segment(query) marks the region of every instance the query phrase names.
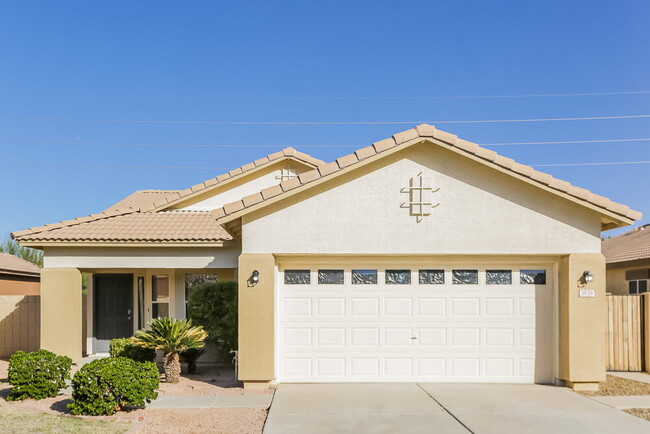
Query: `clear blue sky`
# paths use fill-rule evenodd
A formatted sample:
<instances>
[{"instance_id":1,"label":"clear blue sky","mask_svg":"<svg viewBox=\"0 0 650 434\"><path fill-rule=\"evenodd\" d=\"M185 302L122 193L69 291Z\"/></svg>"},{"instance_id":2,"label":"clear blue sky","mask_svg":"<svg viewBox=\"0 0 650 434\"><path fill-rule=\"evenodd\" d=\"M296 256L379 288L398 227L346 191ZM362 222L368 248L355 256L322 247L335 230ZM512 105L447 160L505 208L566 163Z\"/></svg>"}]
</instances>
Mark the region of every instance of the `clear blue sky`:
<instances>
[{"instance_id":1,"label":"clear blue sky","mask_svg":"<svg viewBox=\"0 0 650 434\"><path fill-rule=\"evenodd\" d=\"M425 121L544 118L650 114L650 94L528 98L405 99L338 99L330 97L408 97L582 93L650 90L650 1L597 2L593 1L328 1L324 2L244 1L3 1L0 5L0 183L3 193L0 234L97 212L137 189L181 189L222 173L217 169L148 169L69 167L63 165L136 166L237 167L285 146L293 146L327 161L413 125L241 125L85 122L13 119L7 117L189 121ZM443 129L478 143L650 138L650 118L612 120L524 123L438 124ZM649 165L540 168L555 176L628 205L650 217ZM524 164L650 160L650 141L625 143L536 145L491 148ZM184 148L107 146L87 143L128 144L213 144L271 146L266 148ZM350 146L346 148L307 148L324 145Z\"/></svg>"}]
</instances>

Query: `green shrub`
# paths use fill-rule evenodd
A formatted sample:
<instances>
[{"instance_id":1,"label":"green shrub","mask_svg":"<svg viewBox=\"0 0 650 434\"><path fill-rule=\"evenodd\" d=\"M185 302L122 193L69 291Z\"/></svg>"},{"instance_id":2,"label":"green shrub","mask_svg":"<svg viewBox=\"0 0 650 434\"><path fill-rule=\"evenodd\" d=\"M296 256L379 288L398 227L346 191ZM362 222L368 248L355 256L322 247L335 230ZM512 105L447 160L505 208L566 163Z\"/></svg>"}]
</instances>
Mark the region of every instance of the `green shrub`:
<instances>
[{"instance_id":1,"label":"green shrub","mask_svg":"<svg viewBox=\"0 0 650 434\"><path fill-rule=\"evenodd\" d=\"M188 317L196 324L203 326L208 333L207 341L216 345L220 355L225 360L229 358L229 351L237 349L238 327L238 319L237 294L238 286L236 282L218 282L216 283L208 283L196 286L190 292L188 302Z\"/></svg>"},{"instance_id":2,"label":"green shrub","mask_svg":"<svg viewBox=\"0 0 650 434\"><path fill-rule=\"evenodd\" d=\"M111 357L125 357L140 362L153 362L156 358L156 353L154 349L147 348L143 348L134 344L133 342L133 338L118 338L110 340L110 347L109 351Z\"/></svg>"},{"instance_id":3,"label":"green shrub","mask_svg":"<svg viewBox=\"0 0 650 434\"><path fill-rule=\"evenodd\" d=\"M199 357L205 352L205 348L190 348L180 353L180 357L182 361L188 364L188 373L193 373L197 370L197 365L196 363Z\"/></svg>"},{"instance_id":4,"label":"green shrub","mask_svg":"<svg viewBox=\"0 0 650 434\"><path fill-rule=\"evenodd\" d=\"M8 381L12 385L11 394L7 397L8 401L24 400L28 398L39 399L57 396L59 390L65 387L65 380L70 378L71 358L64 356L59 356L47 350L40 350L35 352L27 353L23 351L17 351L9 358Z\"/></svg>"},{"instance_id":5,"label":"green shrub","mask_svg":"<svg viewBox=\"0 0 650 434\"><path fill-rule=\"evenodd\" d=\"M72 380L73 391L72 396L73 402L67 406L71 413L77 415L111 415L127 406L143 406L155 399L157 395L156 389L159 385L159 374L155 362L139 362L123 357L112 357L95 360L83 366L74 376Z\"/></svg>"}]
</instances>

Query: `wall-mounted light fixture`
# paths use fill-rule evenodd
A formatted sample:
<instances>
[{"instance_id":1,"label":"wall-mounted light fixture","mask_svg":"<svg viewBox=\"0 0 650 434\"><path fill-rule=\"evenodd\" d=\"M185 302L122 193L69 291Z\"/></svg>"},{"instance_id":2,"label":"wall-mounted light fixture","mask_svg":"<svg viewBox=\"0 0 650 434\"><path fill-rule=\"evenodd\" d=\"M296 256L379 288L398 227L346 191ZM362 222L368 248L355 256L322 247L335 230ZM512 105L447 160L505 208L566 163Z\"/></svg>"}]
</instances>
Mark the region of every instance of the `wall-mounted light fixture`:
<instances>
[{"instance_id":1,"label":"wall-mounted light fixture","mask_svg":"<svg viewBox=\"0 0 650 434\"><path fill-rule=\"evenodd\" d=\"M583 278L584 282L589 283L594 281L594 276L592 272L588 270L587 270L583 272Z\"/></svg>"},{"instance_id":2,"label":"wall-mounted light fixture","mask_svg":"<svg viewBox=\"0 0 650 434\"><path fill-rule=\"evenodd\" d=\"M259 271L254 269L249 279L251 283L252 284L254 285L258 283L259 281Z\"/></svg>"}]
</instances>

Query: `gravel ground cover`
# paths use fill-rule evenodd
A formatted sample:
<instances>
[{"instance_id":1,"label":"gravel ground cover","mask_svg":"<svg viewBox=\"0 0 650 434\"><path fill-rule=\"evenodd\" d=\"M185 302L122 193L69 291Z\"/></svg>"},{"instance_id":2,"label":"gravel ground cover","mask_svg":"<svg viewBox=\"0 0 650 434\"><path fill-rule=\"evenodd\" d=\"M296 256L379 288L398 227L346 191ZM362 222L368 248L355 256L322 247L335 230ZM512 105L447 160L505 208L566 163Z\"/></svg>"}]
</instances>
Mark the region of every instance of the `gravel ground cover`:
<instances>
[{"instance_id":1,"label":"gravel ground cover","mask_svg":"<svg viewBox=\"0 0 650 434\"><path fill-rule=\"evenodd\" d=\"M600 387L598 392L578 392L581 394L588 396L627 396L650 395L650 384L645 383L609 375L606 376L606 381L600 383Z\"/></svg>"},{"instance_id":2,"label":"gravel ground cover","mask_svg":"<svg viewBox=\"0 0 650 434\"><path fill-rule=\"evenodd\" d=\"M45 429L5 429L0 423L0 432L76 432L76 424L91 424L78 428L79 432L106 432L153 433L186 433L203 432L226 433L261 433L268 411L261 409L236 408L194 409L141 409L130 411L123 411L108 417L68 417L67 405L71 397L64 395L37 401L8 402L4 399L10 392L10 385L6 382L8 362L0 360L0 419L11 428L15 420L16 424L30 420L34 423L48 423ZM244 390L240 382L236 381L232 369L199 363L198 373L190 375L184 373L179 384L161 383L159 391L161 395L173 396L274 393L270 390L260 391ZM69 423L70 427L59 427L56 423ZM96 423L101 422L101 426Z\"/></svg>"},{"instance_id":3,"label":"gravel ground cover","mask_svg":"<svg viewBox=\"0 0 650 434\"><path fill-rule=\"evenodd\" d=\"M650 395L650 384L645 383L609 375L607 375L605 382L600 383L599 392L577 392L586 396L629 396ZM650 421L650 409L635 408L635 409L622 410L637 417Z\"/></svg>"}]
</instances>

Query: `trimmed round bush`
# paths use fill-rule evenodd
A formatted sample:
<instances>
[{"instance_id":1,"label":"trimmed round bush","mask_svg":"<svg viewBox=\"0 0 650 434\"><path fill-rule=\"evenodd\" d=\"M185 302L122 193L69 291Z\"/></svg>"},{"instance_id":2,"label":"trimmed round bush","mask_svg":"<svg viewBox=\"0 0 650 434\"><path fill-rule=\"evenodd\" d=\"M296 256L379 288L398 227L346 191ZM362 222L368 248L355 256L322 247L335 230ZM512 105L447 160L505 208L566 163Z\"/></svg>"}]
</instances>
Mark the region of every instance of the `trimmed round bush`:
<instances>
[{"instance_id":1,"label":"trimmed round bush","mask_svg":"<svg viewBox=\"0 0 650 434\"><path fill-rule=\"evenodd\" d=\"M28 398L39 399L57 396L59 390L65 387L65 380L70 378L71 358L64 356L59 356L47 350L41 350L29 353L22 351L17 351L9 358L8 381L12 385L11 394L7 397L8 401L24 400Z\"/></svg>"},{"instance_id":2,"label":"trimmed round bush","mask_svg":"<svg viewBox=\"0 0 650 434\"><path fill-rule=\"evenodd\" d=\"M110 340L110 347L109 351L111 357L125 357L140 362L154 362L156 358L156 353L154 349L141 347L134 345L133 338L118 338Z\"/></svg>"},{"instance_id":3,"label":"trimmed round bush","mask_svg":"<svg viewBox=\"0 0 650 434\"><path fill-rule=\"evenodd\" d=\"M157 398L156 390L159 386L159 374L156 364L152 362L137 362L131 359L122 357L112 357L95 360L83 366L74 376L72 380L73 391L72 396L73 402L67 406L71 413L77 415L111 415L127 406L143 406Z\"/></svg>"}]
</instances>

